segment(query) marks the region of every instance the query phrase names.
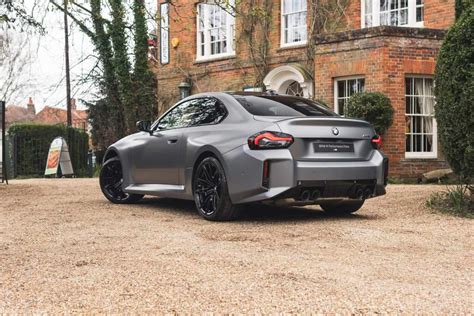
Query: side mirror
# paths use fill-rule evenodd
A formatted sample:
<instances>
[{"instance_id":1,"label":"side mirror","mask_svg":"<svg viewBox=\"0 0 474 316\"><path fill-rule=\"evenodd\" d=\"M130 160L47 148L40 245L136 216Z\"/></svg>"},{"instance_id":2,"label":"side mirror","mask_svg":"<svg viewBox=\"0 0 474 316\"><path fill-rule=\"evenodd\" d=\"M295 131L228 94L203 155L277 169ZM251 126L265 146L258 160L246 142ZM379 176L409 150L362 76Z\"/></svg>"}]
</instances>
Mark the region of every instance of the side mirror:
<instances>
[{"instance_id":1,"label":"side mirror","mask_svg":"<svg viewBox=\"0 0 474 316\"><path fill-rule=\"evenodd\" d=\"M151 122L149 121L138 121L136 124L138 131L147 132L151 134Z\"/></svg>"}]
</instances>

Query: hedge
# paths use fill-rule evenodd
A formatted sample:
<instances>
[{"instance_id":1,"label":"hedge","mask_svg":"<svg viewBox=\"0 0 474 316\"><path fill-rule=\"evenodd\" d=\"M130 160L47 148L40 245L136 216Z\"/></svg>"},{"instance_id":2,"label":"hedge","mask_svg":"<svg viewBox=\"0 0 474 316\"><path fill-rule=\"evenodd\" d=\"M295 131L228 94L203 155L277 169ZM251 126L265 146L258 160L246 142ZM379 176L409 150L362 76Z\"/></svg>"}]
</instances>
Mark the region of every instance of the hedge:
<instances>
[{"instance_id":1,"label":"hedge","mask_svg":"<svg viewBox=\"0 0 474 316\"><path fill-rule=\"evenodd\" d=\"M472 6L465 8L461 16L447 34L440 51L435 73L435 94L436 98L435 115L437 122L439 139L442 146L444 155L455 173L461 176L467 183L474 178L474 9Z\"/></svg>"},{"instance_id":2,"label":"hedge","mask_svg":"<svg viewBox=\"0 0 474 316\"><path fill-rule=\"evenodd\" d=\"M75 176L85 176L87 171L87 155L89 147L89 138L88 134L81 130L61 125L45 125L26 123L28 124L15 124L9 127L8 134L13 143L13 153L15 176L43 176L44 174L49 148L52 141L57 137L63 137L67 142Z\"/></svg>"},{"instance_id":3,"label":"hedge","mask_svg":"<svg viewBox=\"0 0 474 316\"><path fill-rule=\"evenodd\" d=\"M455 14L456 20L461 16L463 12L469 8L469 7L474 5L472 0L455 0Z\"/></svg>"}]
</instances>

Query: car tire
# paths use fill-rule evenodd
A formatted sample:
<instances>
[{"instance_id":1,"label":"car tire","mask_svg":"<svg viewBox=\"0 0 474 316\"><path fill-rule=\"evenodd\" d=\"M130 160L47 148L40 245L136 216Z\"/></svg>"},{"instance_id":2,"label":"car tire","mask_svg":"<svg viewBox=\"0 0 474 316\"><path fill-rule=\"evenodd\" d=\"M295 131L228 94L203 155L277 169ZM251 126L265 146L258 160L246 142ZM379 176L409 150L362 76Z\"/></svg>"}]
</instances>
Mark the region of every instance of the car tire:
<instances>
[{"instance_id":1,"label":"car tire","mask_svg":"<svg viewBox=\"0 0 474 316\"><path fill-rule=\"evenodd\" d=\"M326 213L334 215L345 215L353 213L359 210L363 205L365 201L366 200L353 200L347 201L343 200L341 201L329 202L321 203L320 206Z\"/></svg>"},{"instance_id":2,"label":"car tire","mask_svg":"<svg viewBox=\"0 0 474 316\"><path fill-rule=\"evenodd\" d=\"M118 204L129 204L137 202L142 199L144 195L138 194L132 194L124 192L122 188L123 179L123 175L121 163L119 157L114 157L107 160L103 165L101 170L99 179L100 183L101 190L104 195L107 199L113 203Z\"/></svg>"},{"instance_id":3,"label":"car tire","mask_svg":"<svg viewBox=\"0 0 474 316\"><path fill-rule=\"evenodd\" d=\"M207 157L199 163L194 173L193 180L193 195L197 210L200 215L207 220L214 221L228 221L233 220L239 217L241 209L240 205L236 205L232 203L229 195L227 179L223 168L220 162L215 157Z\"/></svg>"}]
</instances>

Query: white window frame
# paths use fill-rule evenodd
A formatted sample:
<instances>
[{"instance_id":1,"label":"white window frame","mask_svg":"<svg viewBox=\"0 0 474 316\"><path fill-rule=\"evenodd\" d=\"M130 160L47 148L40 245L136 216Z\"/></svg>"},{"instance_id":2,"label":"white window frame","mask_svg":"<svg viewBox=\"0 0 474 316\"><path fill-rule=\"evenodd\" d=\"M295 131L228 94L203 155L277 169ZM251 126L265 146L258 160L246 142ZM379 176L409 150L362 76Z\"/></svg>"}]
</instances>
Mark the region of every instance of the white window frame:
<instances>
[{"instance_id":1,"label":"white window frame","mask_svg":"<svg viewBox=\"0 0 474 316\"><path fill-rule=\"evenodd\" d=\"M196 61L210 60L215 59L219 59L225 57L230 57L235 56L235 16L229 12L226 12L227 16L226 17L226 46L228 50L227 52L216 54L211 54L211 40L209 24L205 23L204 30L201 31L200 18L202 12L204 21L209 21L210 8L213 6L217 6L214 1L209 1L197 4L196 27ZM202 31L204 32L204 55L201 54L201 49L200 32ZM230 6L234 6L234 1L230 0ZM222 5L226 5L223 2Z\"/></svg>"},{"instance_id":2,"label":"white window frame","mask_svg":"<svg viewBox=\"0 0 474 316\"><path fill-rule=\"evenodd\" d=\"M373 27L380 26L380 0L361 0L361 28ZM417 22L416 19L416 9L421 6L419 4L417 7L416 0L408 0L408 23L405 25L399 25L399 27L424 27L424 16L423 21ZM366 1L372 1L372 26L366 26L366 16L365 7Z\"/></svg>"},{"instance_id":3,"label":"white window frame","mask_svg":"<svg viewBox=\"0 0 474 316\"><path fill-rule=\"evenodd\" d=\"M432 148L432 152L410 152L406 151L406 143L405 146L405 158L410 159L438 159L438 145L437 128L437 124L436 120L434 116L434 107L433 110L433 120L432 143L433 141ZM433 77L428 75L407 75L404 79L429 79L433 80ZM406 114L406 86L404 86L405 90L405 117L410 116L415 116L412 114ZM405 143L406 141L406 137L407 133L405 133ZM433 82L433 92L434 90L434 80ZM427 116L425 115L418 115L421 116Z\"/></svg>"},{"instance_id":4,"label":"white window frame","mask_svg":"<svg viewBox=\"0 0 474 316\"><path fill-rule=\"evenodd\" d=\"M364 90L362 91L365 91L365 76L357 75L358 76L354 76L340 77L334 78L334 87L333 91L334 99L334 111L338 114L340 113L339 104L338 100L340 99L338 96L338 82L343 81L353 80L358 79L358 80L363 79L364 81Z\"/></svg>"},{"instance_id":5,"label":"white window frame","mask_svg":"<svg viewBox=\"0 0 474 316\"><path fill-rule=\"evenodd\" d=\"M297 11L293 12L287 12L289 13L284 12L284 1L286 0L281 0L280 3L280 47L284 48L285 47L299 46L306 45L307 43L308 30L307 23L307 17L308 19L307 10L308 12L307 6L307 0L300 0L306 3L306 10ZM306 35L304 40L296 42L291 42L289 43L285 42L285 28L284 19L286 15L301 13L304 13L302 12L306 12L305 27Z\"/></svg>"}]
</instances>

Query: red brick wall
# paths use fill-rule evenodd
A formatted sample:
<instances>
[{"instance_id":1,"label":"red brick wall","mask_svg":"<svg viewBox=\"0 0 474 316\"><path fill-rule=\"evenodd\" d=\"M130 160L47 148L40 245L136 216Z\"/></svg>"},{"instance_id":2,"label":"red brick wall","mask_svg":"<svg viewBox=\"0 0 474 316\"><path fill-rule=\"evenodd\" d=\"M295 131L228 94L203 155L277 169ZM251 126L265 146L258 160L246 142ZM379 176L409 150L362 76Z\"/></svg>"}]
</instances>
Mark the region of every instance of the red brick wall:
<instances>
[{"instance_id":1,"label":"red brick wall","mask_svg":"<svg viewBox=\"0 0 474 316\"><path fill-rule=\"evenodd\" d=\"M429 28L443 29L447 29L453 24L455 19L455 15L454 6L455 0L425 0L424 11L424 27Z\"/></svg>"},{"instance_id":2,"label":"red brick wall","mask_svg":"<svg viewBox=\"0 0 474 316\"><path fill-rule=\"evenodd\" d=\"M348 5L348 7L346 11L347 12L346 19L348 27L348 29L357 29L361 28L361 0L351 0Z\"/></svg>"},{"instance_id":3,"label":"red brick wall","mask_svg":"<svg viewBox=\"0 0 474 316\"><path fill-rule=\"evenodd\" d=\"M383 151L390 157L391 174L401 177L417 177L424 172L447 166L442 157L442 153L438 152L438 159L405 159L405 77L411 75L420 75L433 76L436 63L436 59L441 43L440 39L413 37L385 36L362 38L353 40L335 41L319 45L315 62L315 68L316 98L322 99L334 107L334 82L337 78L356 75L364 77L366 91L382 92L389 97L395 111L393 124L384 137Z\"/></svg>"},{"instance_id":4,"label":"red brick wall","mask_svg":"<svg viewBox=\"0 0 474 316\"><path fill-rule=\"evenodd\" d=\"M214 90L240 89L244 86L254 84L255 79L254 70L248 62L248 48L243 38L237 35L236 42L236 57L218 61L196 63L196 5L198 1L194 0L183 0L170 8L170 38L176 38L180 41L178 48L170 48L170 58L171 62L167 65L156 64L155 69L159 82L159 92L161 96L168 96L175 101L178 96L178 84L187 77L191 77L194 82L192 93ZM270 68L276 67L283 63L292 62L301 62L304 58L305 48L280 49L280 10L281 0L274 0L272 11L272 26L270 36ZM425 0L425 27L446 29L454 22L454 0ZM348 6L345 10L347 29L360 29L361 17L361 0L350 0ZM357 59L357 52L353 57L350 53L346 53L347 60ZM237 31L241 28L241 22L237 17ZM361 67L356 65L350 65L346 62L347 67L353 68ZM165 0L158 0L160 4ZM318 68L315 75L318 76Z\"/></svg>"}]
</instances>

